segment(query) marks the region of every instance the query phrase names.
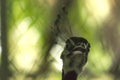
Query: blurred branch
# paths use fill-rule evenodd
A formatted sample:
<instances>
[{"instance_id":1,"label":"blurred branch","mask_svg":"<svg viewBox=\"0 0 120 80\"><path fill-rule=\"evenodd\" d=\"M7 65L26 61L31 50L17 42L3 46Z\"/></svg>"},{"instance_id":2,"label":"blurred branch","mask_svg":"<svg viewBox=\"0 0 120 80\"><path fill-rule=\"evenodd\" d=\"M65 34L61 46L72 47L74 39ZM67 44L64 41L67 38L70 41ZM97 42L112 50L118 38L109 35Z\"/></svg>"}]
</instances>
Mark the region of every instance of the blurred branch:
<instances>
[{"instance_id":1,"label":"blurred branch","mask_svg":"<svg viewBox=\"0 0 120 80\"><path fill-rule=\"evenodd\" d=\"M70 30L70 25L67 23L69 23L68 16L67 11L68 13L67 9L70 5L70 4L69 0L65 1L61 0L63 1L59 1L55 3L57 4L54 4L53 11L51 15L52 16L50 20L54 20L52 24L54 25L50 26L49 26L43 30L43 37L44 41L42 53L42 63L41 63L39 68L36 72L32 74L29 74L25 77L33 77L31 78L35 80L38 76L42 76L44 79L44 75L46 79L47 74L48 76L50 72L49 70L51 69L51 64L54 60L55 59L51 58L50 51L54 44L57 44L57 38L60 37L62 39L64 39L65 35L66 32L68 34L65 36L69 37L70 35L69 28ZM65 9L65 13L64 11ZM64 36L61 36L62 35Z\"/></svg>"}]
</instances>

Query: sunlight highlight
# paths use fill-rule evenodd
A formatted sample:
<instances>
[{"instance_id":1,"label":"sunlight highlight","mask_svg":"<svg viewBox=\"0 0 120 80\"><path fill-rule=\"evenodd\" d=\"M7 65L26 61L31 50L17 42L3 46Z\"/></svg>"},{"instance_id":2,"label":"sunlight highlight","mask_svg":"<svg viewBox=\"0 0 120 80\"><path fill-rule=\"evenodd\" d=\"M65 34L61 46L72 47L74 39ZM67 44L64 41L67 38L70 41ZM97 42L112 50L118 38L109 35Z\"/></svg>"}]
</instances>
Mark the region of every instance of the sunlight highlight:
<instances>
[{"instance_id":1,"label":"sunlight highlight","mask_svg":"<svg viewBox=\"0 0 120 80\"><path fill-rule=\"evenodd\" d=\"M93 15L97 18L102 19L100 18L104 18L109 14L110 10L110 4L109 0L86 0L87 7L88 9L92 14Z\"/></svg>"},{"instance_id":2,"label":"sunlight highlight","mask_svg":"<svg viewBox=\"0 0 120 80\"><path fill-rule=\"evenodd\" d=\"M56 69L60 71L62 71L62 60L60 58L62 52L64 48L60 45L59 46L58 44L54 46L50 52L52 56L55 60L55 62L53 63Z\"/></svg>"},{"instance_id":3,"label":"sunlight highlight","mask_svg":"<svg viewBox=\"0 0 120 80\"><path fill-rule=\"evenodd\" d=\"M16 48L15 55L15 60L14 58L15 63L18 68L23 70L25 71L29 71L33 66L37 58L38 54L37 54L39 50L38 49L37 43L40 36L38 31L37 31L35 27L30 27L29 29L30 22L31 22L30 18L25 18L23 21L18 24L17 29L16 28L14 33L13 31L14 38L15 39L13 39L17 46Z\"/></svg>"}]
</instances>

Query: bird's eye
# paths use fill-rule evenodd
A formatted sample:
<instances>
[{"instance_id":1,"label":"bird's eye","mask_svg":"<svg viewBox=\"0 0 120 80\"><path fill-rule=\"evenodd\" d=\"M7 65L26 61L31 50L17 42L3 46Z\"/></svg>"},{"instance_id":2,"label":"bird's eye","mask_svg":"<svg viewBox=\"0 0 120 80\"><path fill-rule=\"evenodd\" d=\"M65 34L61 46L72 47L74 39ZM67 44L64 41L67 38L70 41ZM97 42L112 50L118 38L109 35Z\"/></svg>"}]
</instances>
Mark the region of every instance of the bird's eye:
<instances>
[{"instance_id":1,"label":"bird's eye","mask_svg":"<svg viewBox=\"0 0 120 80\"><path fill-rule=\"evenodd\" d=\"M66 48L69 52L70 51L74 48L74 42L70 39L69 38L66 42Z\"/></svg>"},{"instance_id":2,"label":"bird's eye","mask_svg":"<svg viewBox=\"0 0 120 80\"><path fill-rule=\"evenodd\" d=\"M70 43L67 43L66 45L66 49L70 51L71 50L72 50L74 46Z\"/></svg>"},{"instance_id":3,"label":"bird's eye","mask_svg":"<svg viewBox=\"0 0 120 80\"><path fill-rule=\"evenodd\" d=\"M85 43L78 43L79 46L83 48L87 48L85 46Z\"/></svg>"},{"instance_id":4,"label":"bird's eye","mask_svg":"<svg viewBox=\"0 0 120 80\"><path fill-rule=\"evenodd\" d=\"M82 43L77 43L77 45L80 45Z\"/></svg>"}]
</instances>

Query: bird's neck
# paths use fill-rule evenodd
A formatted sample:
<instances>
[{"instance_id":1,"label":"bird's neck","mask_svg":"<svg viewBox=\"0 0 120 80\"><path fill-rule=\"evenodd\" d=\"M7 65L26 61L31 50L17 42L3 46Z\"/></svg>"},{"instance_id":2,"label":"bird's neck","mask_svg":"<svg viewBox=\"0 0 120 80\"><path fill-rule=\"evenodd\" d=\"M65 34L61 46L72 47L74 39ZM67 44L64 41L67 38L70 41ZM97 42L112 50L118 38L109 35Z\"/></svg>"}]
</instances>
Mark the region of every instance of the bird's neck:
<instances>
[{"instance_id":1,"label":"bird's neck","mask_svg":"<svg viewBox=\"0 0 120 80\"><path fill-rule=\"evenodd\" d=\"M65 75L63 70L62 75L62 80L77 80L77 78L78 74L74 71L67 72Z\"/></svg>"}]
</instances>

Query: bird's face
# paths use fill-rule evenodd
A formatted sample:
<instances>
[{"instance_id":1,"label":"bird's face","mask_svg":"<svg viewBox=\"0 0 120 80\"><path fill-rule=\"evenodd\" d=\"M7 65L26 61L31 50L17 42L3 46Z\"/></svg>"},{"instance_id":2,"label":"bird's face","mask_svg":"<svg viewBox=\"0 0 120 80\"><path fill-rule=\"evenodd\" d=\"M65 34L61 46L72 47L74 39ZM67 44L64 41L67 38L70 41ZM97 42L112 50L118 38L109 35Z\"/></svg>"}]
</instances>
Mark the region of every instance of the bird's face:
<instances>
[{"instance_id":1,"label":"bird's face","mask_svg":"<svg viewBox=\"0 0 120 80\"><path fill-rule=\"evenodd\" d=\"M76 71L74 72L79 73L82 69L82 67L86 64L87 60L88 53L89 51L90 45L86 39L79 37L73 37L69 38L66 42L66 45L64 51L62 53L61 58L63 61L63 68L65 72L65 73L69 71Z\"/></svg>"}]
</instances>

